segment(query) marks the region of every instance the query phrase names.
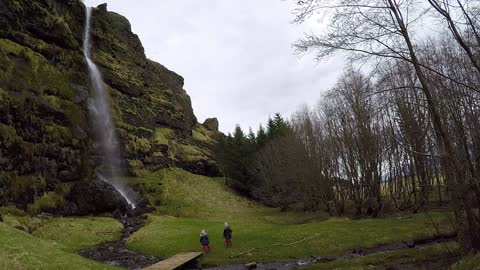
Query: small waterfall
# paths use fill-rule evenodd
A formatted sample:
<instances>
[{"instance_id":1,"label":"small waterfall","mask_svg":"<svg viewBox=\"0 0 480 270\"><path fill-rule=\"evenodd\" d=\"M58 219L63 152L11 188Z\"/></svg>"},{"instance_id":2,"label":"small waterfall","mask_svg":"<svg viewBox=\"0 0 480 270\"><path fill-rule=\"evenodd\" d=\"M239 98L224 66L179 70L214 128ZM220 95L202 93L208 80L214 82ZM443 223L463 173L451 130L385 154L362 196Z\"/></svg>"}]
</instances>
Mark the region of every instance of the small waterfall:
<instances>
[{"instance_id":1,"label":"small waterfall","mask_svg":"<svg viewBox=\"0 0 480 270\"><path fill-rule=\"evenodd\" d=\"M90 37L92 8L86 6L86 13L85 30L83 44L83 50L86 61L88 65L89 74L91 82L91 98L88 103L88 108L94 123L94 129L97 143L100 147L103 153L104 157L102 173L97 172L98 177L114 186L133 208L136 208L133 201L129 196L134 192L127 190L122 183L113 179L123 176L122 169L122 160L118 149L119 143L116 135L114 123L112 119L111 112L108 100L108 94L105 89L103 79L98 68L91 58L91 35Z\"/></svg>"}]
</instances>

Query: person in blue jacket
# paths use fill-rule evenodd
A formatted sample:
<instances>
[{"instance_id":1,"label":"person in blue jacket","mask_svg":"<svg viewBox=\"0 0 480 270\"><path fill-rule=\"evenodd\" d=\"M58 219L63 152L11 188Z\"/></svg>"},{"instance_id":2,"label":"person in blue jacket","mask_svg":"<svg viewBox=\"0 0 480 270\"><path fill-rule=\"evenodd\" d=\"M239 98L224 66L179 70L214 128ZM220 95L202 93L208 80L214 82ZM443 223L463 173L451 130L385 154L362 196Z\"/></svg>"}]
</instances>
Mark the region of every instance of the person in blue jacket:
<instances>
[{"instance_id":1,"label":"person in blue jacket","mask_svg":"<svg viewBox=\"0 0 480 270\"><path fill-rule=\"evenodd\" d=\"M227 247L231 247L232 245L231 239L232 237L232 230L227 222L225 222L224 226L224 230L223 235L225 239L226 245Z\"/></svg>"},{"instance_id":2,"label":"person in blue jacket","mask_svg":"<svg viewBox=\"0 0 480 270\"><path fill-rule=\"evenodd\" d=\"M201 232L200 237L200 244L201 242L203 252L205 252L205 253L209 251L209 241L208 236L206 232L207 231L203 229Z\"/></svg>"}]
</instances>

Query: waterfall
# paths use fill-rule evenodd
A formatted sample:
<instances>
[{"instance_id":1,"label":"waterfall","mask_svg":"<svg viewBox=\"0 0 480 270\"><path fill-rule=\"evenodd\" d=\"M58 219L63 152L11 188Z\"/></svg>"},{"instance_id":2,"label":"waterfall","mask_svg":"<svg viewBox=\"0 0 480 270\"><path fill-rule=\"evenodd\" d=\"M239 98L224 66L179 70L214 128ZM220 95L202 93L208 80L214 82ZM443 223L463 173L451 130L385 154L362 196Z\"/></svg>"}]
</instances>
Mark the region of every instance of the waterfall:
<instances>
[{"instance_id":1,"label":"waterfall","mask_svg":"<svg viewBox=\"0 0 480 270\"><path fill-rule=\"evenodd\" d=\"M97 171L97 176L102 180L112 184L115 188L127 201L135 209L135 204L129 195L134 192L128 190L122 183L114 179L123 176L122 169L122 160L118 149L119 143L118 139L116 135L114 123L112 119L111 112L108 100L108 94L105 89L102 76L98 68L91 58L91 34L90 36L92 7L86 7L86 13L85 30L83 44L83 50L86 61L88 65L89 77L90 77L91 97L88 102L88 108L93 120L93 126L97 142L104 156L102 175Z\"/></svg>"}]
</instances>

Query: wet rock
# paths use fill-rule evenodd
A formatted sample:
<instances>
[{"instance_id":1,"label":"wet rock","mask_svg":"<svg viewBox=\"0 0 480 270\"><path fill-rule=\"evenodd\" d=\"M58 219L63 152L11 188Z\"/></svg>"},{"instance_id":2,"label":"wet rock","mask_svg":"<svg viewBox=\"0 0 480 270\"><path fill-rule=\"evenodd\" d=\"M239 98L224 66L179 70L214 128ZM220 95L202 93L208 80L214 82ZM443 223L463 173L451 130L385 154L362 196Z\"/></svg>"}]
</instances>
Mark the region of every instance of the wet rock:
<instances>
[{"instance_id":1,"label":"wet rock","mask_svg":"<svg viewBox=\"0 0 480 270\"><path fill-rule=\"evenodd\" d=\"M64 208L61 214L65 216L71 216L76 215L77 212L78 214L78 208L76 204L68 200L64 202Z\"/></svg>"},{"instance_id":2,"label":"wet rock","mask_svg":"<svg viewBox=\"0 0 480 270\"><path fill-rule=\"evenodd\" d=\"M72 209L76 210L75 215L82 215L97 214L109 212L113 212L117 210L124 212L128 209L128 203L114 187L108 183L98 179L93 179L91 180L83 180L75 184L67 198L70 201L76 205L76 209L73 207Z\"/></svg>"},{"instance_id":3,"label":"wet rock","mask_svg":"<svg viewBox=\"0 0 480 270\"><path fill-rule=\"evenodd\" d=\"M76 168L72 168L69 170L63 170L58 173L58 179L62 182L72 182L78 180L80 175Z\"/></svg>"},{"instance_id":4,"label":"wet rock","mask_svg":"<svg viewBox=\"0 0 480 270\"><path fill-rule=\"evenodd\" d=\"M253 262L249 263L248 263L244 265L246 269L250 270L258 268L257 267L257 263Z\"/></svg>"},{"instance_id":5,"label":"wet rock","mask_svg":"<svg viewBox=\"0 0 480 270\"><path fill-rule=\"evenodd\" d=\"M146 208L148 204L148 200L145 198L143 198L137 202L136 205L139 208Z\"/></svg>"},{"instance_id":6,"label":"wet rock","mask_svg":"<svg viewBox=\"0 0 480 270\"><path fill-rule=\"evenodd\" d=\"M204 160L200 161L191 162L187 161L181 161L177 162L177 166L181 167L190 172L196 174L204 175L210 177L216 177L221 176L221 174L216 163L210 160Z\"/></svg>"},{"instance_id":7,"label":"wet rock","mask_svg":"<svg viewBox=\"0 0 480 270\"><path fill-rule=\"evenodd\" d=\"M360 248L358 249L353 249L352 251L352 255L355 257L364 256L365 254L364 255L364 250Z\"/></svg>"},{"instance_id":8,"label":"wet rock","mask_svg":"<svg viewBox=\"0 0 480 270\"><path fill-rule=\"evenodd\" d=\"M81 140L86 139L88 135L80 126L77 125L73 127L72 131L72 135L76 138Z\"/></svg>"},{"instance_id":9,"label":"wet rock","mask_svg":"<svg viewBox=\"0 0 480 270\"><path fill-rule=\"evenodd\" d=\"M83 86L75 84L73 84L71 85L74 90L75 95L73 99L73 102L78 104L79 103L85 102L89 97L90 96L87 88Z\"/></svg>"},{"instance_id":10,"label":"wet rock","mask_svg":"<svg viewBox=\"0 0 480 270\"><path fill-rule=\"evenodd\" d=\"M143 208L138 207L129 211L128 211L127 215L130 217L135 217L140 216L144 214L150 213L155 211L155 208L151 207L147 207Z\"/></svg>"},{"instance_id":11,"label":"wet rock","mask_svg":"<svg viewBox=\"0 0 480 270\"><path fill-rule=\"evenodd\" d=\"M409 248L414 248L416 246L415 241L411 240L412 241L405 241L404 244Z\"/></svg>"},{"instance_id":12,"label":"wet rock","mask_svg":"<svg viewBox=\"0 0 480 270\"><path fill-rule=\"evenodd\" d=\"M120 220L122 217L123 216L122 211L121 211L118 209L116 209L113 213L112 215L115 219Z\"/></svg>"}]
</instances>

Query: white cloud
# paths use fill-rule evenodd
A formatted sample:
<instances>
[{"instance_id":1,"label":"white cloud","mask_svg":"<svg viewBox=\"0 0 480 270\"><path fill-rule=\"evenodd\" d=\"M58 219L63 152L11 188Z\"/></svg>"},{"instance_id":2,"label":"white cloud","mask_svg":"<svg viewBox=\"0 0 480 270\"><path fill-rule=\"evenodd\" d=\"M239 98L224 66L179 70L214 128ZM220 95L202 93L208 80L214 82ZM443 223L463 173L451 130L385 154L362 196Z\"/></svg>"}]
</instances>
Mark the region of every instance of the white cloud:
<instances>
[{"instance_id":1,"label":"white cloud","mask_svg":"<svg viewBox=\"0 0 480 270\"><path fill-rule=\"evenodd\" d=\"M322 91L332 87L344 64L338 60L316 64L309 55L299 59L295 54L291 44L303 36L303 32L311 32L307 27L314 27L318 29L319 24L295 25L290 23L294 17L292 14L293 2L277 0L245 0L241 1L225 0L210 0L206 1L190 0L145 0L133 2L129 0L109 0L108 9L126 16L131 22L133 31L138 34L145 48L147 56L181 75L185 78L185 87L192 99L194 110L200 122L209 117L219 117L221 131L232 131L237 122L246 130L251 125L255 130L260 122L264 122L268 116L278 112L288 117L301 103L315 104ZM86 0L86 5L95 6L106 1Z\"/></svg>"}]
</instances>

